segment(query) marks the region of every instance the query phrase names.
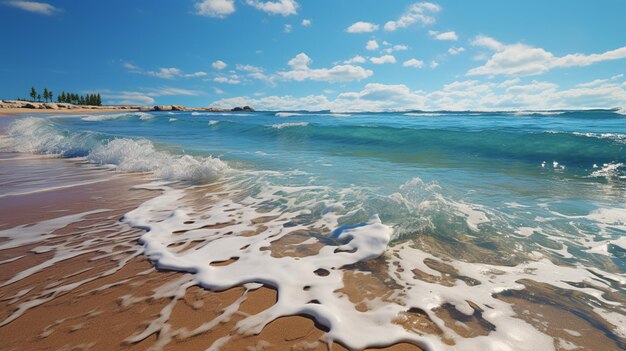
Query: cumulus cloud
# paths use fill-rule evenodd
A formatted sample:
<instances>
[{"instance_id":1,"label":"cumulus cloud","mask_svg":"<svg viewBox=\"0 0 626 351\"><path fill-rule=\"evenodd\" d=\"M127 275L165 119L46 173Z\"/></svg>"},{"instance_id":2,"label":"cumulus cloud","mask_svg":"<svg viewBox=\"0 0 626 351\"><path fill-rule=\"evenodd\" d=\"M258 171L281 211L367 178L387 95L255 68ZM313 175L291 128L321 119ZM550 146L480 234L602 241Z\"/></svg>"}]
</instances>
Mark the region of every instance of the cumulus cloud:
<instances>
[{"instance_id":1,"label":"cumulus cloud","mask_svg":"<svg viewBox=\"0 0 626 351\"><path fill-rule=\"evenodd\" d=\"M389 54L395 51L405 51L409 49L410 48L406 45L392 45L392 44L385 41L382 45L389 46L382 50L385 53Z\"/></svg>"},{"instance_id":2,"label":"cumulus cloud","mask_svg":"<svg viewBox=\"0 0 626 351\"><path fill-rule=\"evenodd\" d=\"M221 83L236 85L241 83L241 79L240 81L237 76L227 77L221 76L213 79L214 82Z\"/></svg>"},{"instance_id":3,"label":"cumulus cloud","mask_svg":"<svg viewBox=\"0 0 626 351\"><path fill-rule=\"evenodd\" d=\"M373 23L361 21L357 22L356 22L347 28L346 31L349 33L367 33L376 31L380 28L379 27L378 25Z\"/></svg>"},{"instance_id":4,"label":"cumulus cloud","mask_svg":"<svg viewBox=\"0 0 626 351\"><path fill-rule=\"evenodd\" d=\"M396 21L388 21L384 26L385 31L395 31L395 30L408 27L418 22L424 25L432 24L435 23L435 19L432 15L440 11L441 7L436 4L428 2L421 2L410 5L407 9Z\"/></svg>"},{"instance_id":5,"label":"cumulus cloud","mask_svg":"<svg viewBox=\"0 0 626 351\"><path fill-rule=\"evenodd\" d=\"M337 65L330 68L324 68L314 69L309 67L312 61L305 53L300 53L290 60L288 63L291 69L290 71L277 72L282 79L300 81L307 80L324 81L333 83L338 82L358 81L372 76L373 72L365 69L361 67L348 64L344 65Z\"/></svg>"},{"instance_id":6,"label":"cumulus cloud","mask_svg":"<svg viewBox=\"0 0 626 351\"><path fill-rule=\"evenodd\" d=\"M312 21L309 19L304 19L301 21L301 25L305 27L310 27L312 25Z\"/></svg>"},{"instance_id":7,"label":"cumulus cloud","mask_svg":"<svg viewBox=\"0 0 626 351\"><path fill-rule=\"evenodd\" d=\"M458 37L454 31L444 32L443 33L436 31L431 30L427 32L429 33L428 34L435 39L438 40L444 41L445 40L454 41L458 40Z\"/></svg>"},{"instance_id":8,"label":"cumulus cloud","mask_svg":"<svg viewBox=\"0 0 626 351\"><path fill-rule=\"evenodd\" d=\"M377 50L379 47L379 45L377 41L375 40L369 40L366 45L366 49L372 51Z\"/></svg>"},{"instance_id":9,"label":"cumulus cloud","mask_svg":"<svg viewBox=\"0 0 626 351\"><path fill-rule=\"evenodd\" d=\"M396 58L392 55L382 55L384 56L376 57L371 57L370 60L372 63L377 64L388 64L386 63L395 64L396 62Z\"/></svg>"},{"instance_id":10,"label":"cumulus cloud","mask_svg":"<svg viewBox=\"0 0 626 351\"><path fill-rule=\"evenodd\" d=\"M490 37L482 35L479 35L472 40L471 44L474 46L483 47L494 51L498 51L502 50L505 46L505 45L494 39Z\"/></svg>"},{"instance_id":11,"label":"cumulus cloud","mask_svg":"<svg viewBox=\"0 0 626 351\"><path fill-rule=\"evenodd\" d=\"M479 36L471 43L476 46L481 46L489 49L495 51L484 65L468 70L467 75L517 75L521 76L528 75L537 75L545 73L552 69L557 68L577 67L588 66L598 62L621 59L626 58L626 47L622 47L617 49L598 54L580 54L582 53L570 54L559 57L542 48L538 48L519 43L508 45L503 44L492 38L484 36Z\"/></svg>"},{"instance_id":12,"label":"cumulus cloud","mask_svg":"<svg viewBox=\"0 0 626 351\"><path fill-rule=\"evenodd\" d=\"M50 4L41 2L27 1L10 0L3 3L3 4L26 11L39 14L46 15L53 15L57 13L62 12L62 10Z\"/></svg>"},{"instance_id":13,"label":"cumulus cloud","mask_svg":"<svg viewBox=\"0 0 626 351\"><path fill-rule=\"evenodd\" d=\"M429 92L414 90L403 84L393 85L374 83L366 84L361 90L339 93L335 99L331 100L325 95L313 95L301 97L285 96L270 96L257 99L245 97L217 100L214 105L224 107L251 104L261 110L303 109L314 110L328 109L334 111L370 111L420 109L427 110L480 110L541 109L600 108L618 106L626 100L626 87L621 77L582 83L572 88L562 90L556 83L537 81L521 83L519 79L511 79L496 83L475 80L455 81L445 85L439 89Z\"/></svg>"},{"instance_id":14,"label":"cumulus cloud","mask_svg":"<svg viewBox=\"0 0 626 351\"><path fill-rule=\"evenodd\" d=\"M214 69L221 70L228 66L227 65L226 63L220 60L218 60L212 63L212 66Z\"/></svg>"},{"instance_id":15,"label":"cumulus cloud","mask_svg":"<svg viewBox=\"0 0 626 351\"><path fill-rule=\"evenodd\" d=\"M275 15L279 14L285 16L293 15L297 14L298 3L294 0L284 0L270 1L250 0L246 0L247 4L257 9L267 13L271 15Z\"/></svg>"},{"instance_id":16,"label":"cumulus cloud","mask_svg":"<svg viewBox=\"0 0 626 351\"><path fill-rule=\"evenodd\" d=\"M403 65L405 67L417 68L421 68L424 66L424 62L420 60L413 58L404 62Z\"/></svg>"},{"instance_id":17,"label":"cumulus cloud","mask_svg":"<svg viewBox=\"0 0 626 351\"><path fill-rule=\"evenodd\" d=\"M358 55L356 55L350 59L343 62L345 64L356 64L354 63L362 64L366 62L366 61L365 57Z\"/></svg>"},{"instance_id":18,"label":"cumulus cloud","mask_svg":"<svg viewBox=\"0 0 626 351\"><path fill-rule=\"evenodd\" d=\"M448 53L451 55L456 55L466 50L462 47L457 47L453 46L448 49Z\"/></svg>"},{"instance_id":19,"label":"cumulus cloud","mask_svg":"<svg viewBox=\"0 0 626 351\"><path fill-rule=\"evenodd\" d=\"M292 30L292 25L290 24L285 24L284 27L284 32L286 33L290 33Z\"/></svg>"},{"instance_id":20,"label":"cumulus cloud","mask_svg":"<svg viewBox=\"0 0 626 351\"><path fill-rule=\"evenodd\" d=\"M235 12L234 0L204 0L199 2L195 3L196 13L200 15L205 16L219 18L223 18Z\"/></svg>"}]
</instances>

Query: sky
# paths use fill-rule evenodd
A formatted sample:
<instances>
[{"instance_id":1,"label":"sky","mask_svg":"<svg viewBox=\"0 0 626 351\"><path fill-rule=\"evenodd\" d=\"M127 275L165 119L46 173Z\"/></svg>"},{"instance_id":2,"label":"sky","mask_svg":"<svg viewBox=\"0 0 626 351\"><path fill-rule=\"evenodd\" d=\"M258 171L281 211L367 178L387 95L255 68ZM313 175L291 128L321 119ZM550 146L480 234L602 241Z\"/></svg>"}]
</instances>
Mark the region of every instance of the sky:
<instances>
[{"instance_id":1,"label":"sky","mask_svg":"<svg viewBox=\"0 0 626 351\"><path fill-rule=\"evenodd\" d=\"M331 110L335 111L422 110L499 110L522 109L609 108L626 106L626 0L573 1L569 0L498 1L494 0L421 2L394 0L132 0L82 1L60 0L44 2L0 0L0 99L28 98L31 86L56 92L101 93L104 104L178 104L193 107L250 105L259 110Z\"/></svg>"}]
</instances>

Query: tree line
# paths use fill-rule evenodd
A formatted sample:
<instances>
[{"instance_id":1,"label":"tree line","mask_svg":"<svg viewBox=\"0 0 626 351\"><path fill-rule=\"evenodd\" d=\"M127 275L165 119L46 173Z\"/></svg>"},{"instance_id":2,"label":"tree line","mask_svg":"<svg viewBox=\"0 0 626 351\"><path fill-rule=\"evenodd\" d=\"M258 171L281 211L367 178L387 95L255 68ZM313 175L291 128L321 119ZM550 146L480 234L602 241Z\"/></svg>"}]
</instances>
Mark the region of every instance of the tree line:
<instances>
[{"instance_id":1,"label":"tree line","mask_svg":"<svg viewBox=\"0 0 626 351\"><path fill-rule=\"evenodd\" d=\"M101 97L99 93L95 94L88 94L82 95L74 93L69 93L63 92L57 95L57 102L62 103L69 103L77 105L84 105L101 106L102 104ZM54 95L52 91L44 88L43 93L43 97L33 86L29 95L34 101L36 100L41 102L43 98L47 103L48 101L52 102Z\"/></svg>"}]
</instances>

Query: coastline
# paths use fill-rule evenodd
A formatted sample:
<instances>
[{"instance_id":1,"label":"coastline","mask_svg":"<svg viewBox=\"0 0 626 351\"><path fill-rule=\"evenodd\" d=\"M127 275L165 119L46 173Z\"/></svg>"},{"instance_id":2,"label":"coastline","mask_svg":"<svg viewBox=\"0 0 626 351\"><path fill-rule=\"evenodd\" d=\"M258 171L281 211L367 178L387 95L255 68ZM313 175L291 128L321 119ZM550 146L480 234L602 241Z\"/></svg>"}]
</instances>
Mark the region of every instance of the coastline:
<instances>
[{"instance_id":1,"label":"coastline","mask_svg":"<svg viewBox=\"0 0 626 351\"><path fill-rule=\"evenodd\" d=\"M266 287L254 288L237 287L216 293L192 284L193 276L185 273L158 270L143 254L141 245L136 241L144 232L120 223L119 218L143 202L157 195L160 191L136 188L149 180L143 175L115 174L96 170L87 177L108 177L98 182L13 196L0 197L0 233L14 227L46 222L60 217L81 216L54 231L54 236L24 245L0 249L0 259L3 269L0 275L0 320L6 321L15 312L21 313L14 320L0 326L0 336L6 349L73 349L106 350L123 348L129 350L158 349L177 350L204 349L214 344L221 344L224 349L235 349L348 350L336 342L330 349L321 339L324 333L310 317L292 316L279 318L268 324L259 335L241 335L237 333L237 323L247 315L258 313L272 306L277 300L277 291ZM2 165L18 162L33 165L44 162L43 168L60 163L65 172L84 172L85 165L69 160L32 157L11 159L10 155L0 154ZM400 343L382 349L396 351L422 350L415 345ZM34 267L43 267L12 283L6 282ZM62 250L69 247L80 248L83 252L75 256ZM179 295L178 285L187 285L183 295ZM11 241L5 237L0 239L0 245ZM49 250L38 249L47 246Z\"/></svg>"},{"instance_id":2,"label":"coastline","mask_svg":"<svg viewBox=\"0 0 626 351\"><path fill-rule=\"evenodd\" d=\"M0 117L5 117L28 113L43 114L57 113L62 114L104 113L119 112L133 112L142 111L146 112L155 111L178 111L219 112L236 112L245 111L249 112L255 110L250 106L235 107L228 109L212 107L191 108L179 105L165 105L145 106L129 105L101 106L77 105L66 103L40 102L36 102L12 100L0 100Z\"/></svg>"},{"instance_id":3,"label":"coastline","mask_svg":"<svg viewBox=\"0 0 626 351\"><path fill-rule=\"evenodd\" d=\"M13 159L0 159L0 166L12 171L0 173L0 180L14 178L18 187L25 180L49 187L38 191L14 191L7 186L0 195L0 231L19 226L26 226L15 232L31 233L38 223L81 213L86 214L55 230L53 237L0 251L0 263L4 269L0 277L0 286L27 269L44 265L43 269L19 281L0 288L1 322L23 304L42 299L44 303L29 309L20 317L0 328L0 336L16 349L28 347L51 349L78 347L96 349L205 349L210 345L224 344L223 349L270 349L327 350L324 328L318 328L311 318L292 315L271 320L257 336L240 335L238 323L275 305L278 295L272 288L234 284L224 291L214 292L199 288L190 274L155 269L136 240L145 233L119 221L122 216L163 193L158 187L135 187L155 179L149 174L113 172L77 159L65 159L25 154L12 154ZM554 338L555 349L561 351L574 344L585 350L596 350L614 334L601 335L614 327L592 311L563 299L558 289L530 280L524 290L509 290L494 298L511 305L517 318ZM464 285L475 286L472 280L452 267L431 257L423 261L426 266L406 266L390 257L403 246L389 245L384 256L346 268L342 289L332 291L347 298L357 312L366 312L370 302L389 298L388 276L412 271L406 278L448 287L455 292ZM445 344L490 335L492 326L478 312L469 318L448 305L431 310L440 324L424 317L418 308L406 310L395 323L416 334L441 338ZM232 199L237 197L217 185L197 185L184 188L185 197L177 204L194 212L207 214L208 218L192 217L176 230L213 218L210 225L203 223L201 229L235 233L241 237L258 234L243 230L232 218L233 208L213 206L214 198ZM272 257L302 259L319 254L320 244L303 242L309 237L295 230L292 235L274 241L259 252L270 251ZM167 245L173 252L180 253L203 245L191 240L178 242L175 235ZM262 233L272 216L248 218ZM75 174L67 185L47 184L69 174ZM390 350L418 350L417 345L397 344ZM442 332L441 325L454 331L459 336L455 341ZM218 266L234 263L227 260L204 263ZM0 236L0 247L11 240ZM335 343L332 350L345 350L340 344ZM301 217L286 223L292 225L307 217ZM178 206L165 206L162 214ZM248 202L240 209L245 210L253 207ZM138 160L147 159L146 154L140 154ZM431 289L437 285L424 285Z\"/></svg>"}]
</instances>

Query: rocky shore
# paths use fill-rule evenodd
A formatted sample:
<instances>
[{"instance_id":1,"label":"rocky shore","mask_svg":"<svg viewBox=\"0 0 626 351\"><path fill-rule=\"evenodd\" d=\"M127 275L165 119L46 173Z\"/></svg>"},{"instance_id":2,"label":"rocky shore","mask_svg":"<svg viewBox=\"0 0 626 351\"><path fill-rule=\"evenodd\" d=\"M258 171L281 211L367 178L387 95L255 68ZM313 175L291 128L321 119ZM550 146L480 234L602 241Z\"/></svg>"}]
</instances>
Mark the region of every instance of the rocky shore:
<instances>
[{"instance_id":1,"label":"rocky shore","mask_svg":"<svg viewBox=\"0 0 626 351\"><path fill-rule=\"evenodd\" d=\"M230 109L226 109L214 107L196 108L190 108L179 105L162 105L150 106L128 105L110 105L102 106L76 105L68 103L40 102L36 102L13 100L0 100L0 109L13 109L36 110L52 110L56 111L63 110L92 110L96 111L101 110L109 111L114 110L158 111L194 111L217 112L255 111L251 106L235 107Z\"/></svg>"}]
</instances>

